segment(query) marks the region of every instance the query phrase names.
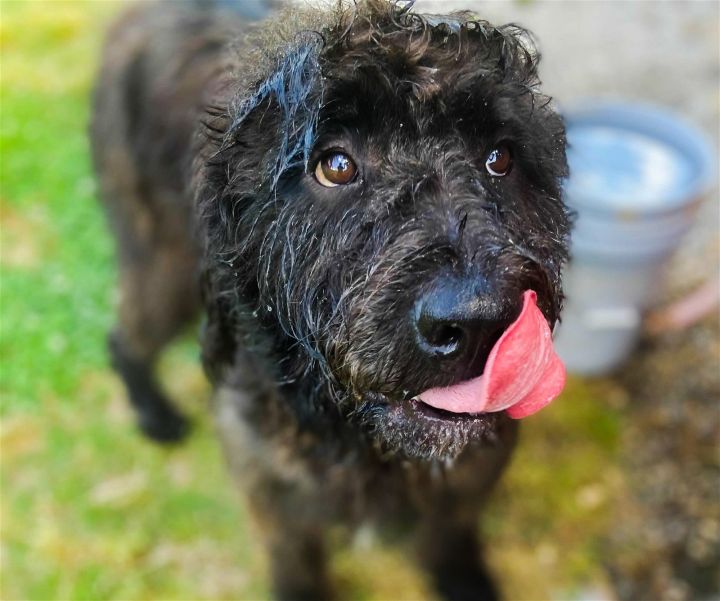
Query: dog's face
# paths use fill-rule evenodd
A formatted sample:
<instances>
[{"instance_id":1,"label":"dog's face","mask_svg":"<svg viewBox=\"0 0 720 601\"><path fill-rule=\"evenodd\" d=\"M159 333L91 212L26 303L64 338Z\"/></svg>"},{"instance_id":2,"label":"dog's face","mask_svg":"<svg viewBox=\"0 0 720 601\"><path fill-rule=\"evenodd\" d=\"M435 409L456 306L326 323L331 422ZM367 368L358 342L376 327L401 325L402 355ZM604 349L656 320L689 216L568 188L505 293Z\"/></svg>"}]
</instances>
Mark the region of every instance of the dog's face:
<instances>
[{"instance_id":1,"label":"dog's face","mask_svg":"<svg viewBox=\"0 0 720 601\"><path fill-rule=\"evenodd\" d=\"M557 320L561 302L560 269L566 258L568 221L559 186L566 172L564 128L560 119L536 90L535 58L523 31L511 27L498 29L462 16L419 18L394 5L372 2L324 33L324 42L312 35L301 37L275 63L273 72L236 101L214 164L213 203L203 207L214 243L210 268L220 270L224 287L232 287L244 308L253 311L283 357L283 376L312 380L313 388L328 392L344 418L371 433L385 448L427 458L455 456L468 442L492 436L504 414L451 414L428 407L416 398L424 390L468 380L482 374L490 349L521 310L523 290L533 289L550 326Z\"/></svg>"}]
</instances>

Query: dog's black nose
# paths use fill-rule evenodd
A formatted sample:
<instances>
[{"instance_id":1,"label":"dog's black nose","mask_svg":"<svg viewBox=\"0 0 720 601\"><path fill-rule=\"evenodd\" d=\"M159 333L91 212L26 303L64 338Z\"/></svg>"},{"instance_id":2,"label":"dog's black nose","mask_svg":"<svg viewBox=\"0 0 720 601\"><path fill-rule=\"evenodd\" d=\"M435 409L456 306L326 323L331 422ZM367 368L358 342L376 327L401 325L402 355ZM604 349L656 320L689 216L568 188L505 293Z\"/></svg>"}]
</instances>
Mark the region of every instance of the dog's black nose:
<instances>
[{"instance_id":1,"label":"dog's black nose","mask_svg":"<svg viewBox=\"0 0 720 601\"><path fill-rule=\"evenodd\" d=\"M501 334L512 322L515 316L503 303L496 300L484 281L469 277L467 278L443 278L435 282L434 286L423 294L415 305L413 316L418 346L426 355L443 360L457 360L464 372L470 369L478 362L481 371L488 354Z\"/></svg>"}]
</instances>

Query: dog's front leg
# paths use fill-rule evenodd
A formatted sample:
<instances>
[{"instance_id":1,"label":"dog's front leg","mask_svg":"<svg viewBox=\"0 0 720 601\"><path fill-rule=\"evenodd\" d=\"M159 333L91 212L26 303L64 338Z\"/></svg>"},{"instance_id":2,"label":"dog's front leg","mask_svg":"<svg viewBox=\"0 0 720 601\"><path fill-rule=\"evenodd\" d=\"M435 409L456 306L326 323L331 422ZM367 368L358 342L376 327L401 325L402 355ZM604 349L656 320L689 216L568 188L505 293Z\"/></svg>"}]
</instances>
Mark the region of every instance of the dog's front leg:
<instances>
[{"instance_id":1,"label":"dog's front leg","mask_svg":"<svg viewBox=\"0 0 720 601\"><path fill-rule=\"evenodd\" d=\"M296 431L291 423L286 423L272 391L252 379L252 370L243 377L246 386L220 387L215 396L216 421L228 461L237 480L248 495L252 514L269 553L271 582L275 598L281 601L321 601L332 597L327 574L324 538L328 507L323 504L318 491L320 487L315 475L309 470L301 454L293 452L300 445L295 438Z\"/></svg>"},{"instance_id":2,"label":"dog's front leg","mask_svg":"<svg viewBox=\"0 0 720 601\"><path fill-rule=\"evenodd\" d=\"M499 595L492 578L487 571L482 560L477 533L477 525L475 520L462 520L451 514L428 516L421 527L418 542L418 551L420 564L430 575L437 591L443 599L454 601L497 601Z\"/></svg>"},{"instance_id":3,"label":"dog's front leg","mask_svg":"<svg viewBox=\"0 0 720 601\"><path fill-rule=\"evenodd\" d=\"M293 502L289 505L275 502L263 491L259 493L251 494L253 512L262 529L269 554L271 580L274 597L280 601L321 601L332 597L326 566L326 557L324 539L324 529L318 524L310 524L297 521L292 510Z\"/></svg>"},{"instance_id":4,"label":"dog's front leg","mask_svg":"<svg viewBox=\"0 0 720 601\"><path fill-rule=\"evenodd\" d=\"M443 598L451 600L494 601L501 597L484 565L478 533L480 513L483 505L509 460L517 438L517 424L509 420L499 431L495 445L467 449L456 461L429 484L423 495L423 512L417 538L419 562L431 576L437 590Z\"/></svg>"}]
</instances>

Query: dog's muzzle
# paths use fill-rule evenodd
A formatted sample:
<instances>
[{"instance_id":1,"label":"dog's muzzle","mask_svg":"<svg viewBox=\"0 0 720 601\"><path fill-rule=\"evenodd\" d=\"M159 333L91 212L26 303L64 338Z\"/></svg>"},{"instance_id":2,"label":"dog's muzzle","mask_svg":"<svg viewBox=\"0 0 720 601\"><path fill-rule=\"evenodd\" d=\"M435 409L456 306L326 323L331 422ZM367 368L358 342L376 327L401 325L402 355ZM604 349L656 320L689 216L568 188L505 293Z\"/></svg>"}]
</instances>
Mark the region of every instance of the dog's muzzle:
<instances>
[{"instance_id":1,"label":"dog's muzzle","mask_svg":"<svg viewBox=\"0 0 720 601\"><path fill-rule=\"evenodd\" d=\"M416 395L413 400L453 414L477 414L505 411L513 418L525 417L541 409L559 395L565 385L565 368L553 348L551 331L547 320L537 305L537 292L527 289L512 307L500 306L487 301L488 296L480 294L465 280L446 280L424 293L415 305L412 316L418 349L446 372L449 368L460 376L451 385L432 388Z\"/></svg>"}]
</instances>

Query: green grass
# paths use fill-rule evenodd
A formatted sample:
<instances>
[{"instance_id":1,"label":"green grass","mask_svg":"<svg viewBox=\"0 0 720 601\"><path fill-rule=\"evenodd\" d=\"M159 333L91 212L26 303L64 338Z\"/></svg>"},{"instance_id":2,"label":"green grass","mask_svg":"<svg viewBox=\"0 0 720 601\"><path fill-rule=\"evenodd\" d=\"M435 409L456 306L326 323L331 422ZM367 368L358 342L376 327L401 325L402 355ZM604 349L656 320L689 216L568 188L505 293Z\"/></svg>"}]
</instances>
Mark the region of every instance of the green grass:
<instances>
[{"instance_id":1,"label":"green grass","mask_svg":"<svg viewBox=\"0 0 720 601\"><path fill-rule=\"evenodd\" d=\"M198 396L202 401L191 404L198 426L191 443L182 449L166 451L145 443L136 434L119 385L108 371L104 340L112 319L114 272L111 243L96 201L86 134L89 87L104 25L117 6L106 2L2 2L2 14L2 173L0 392L2 396L2 599L207 598L257 597L266 594L258 550L250 544L241 503L226 475L217 444L203 415L208 390L197 368L187 371L197 353L192 342L180 346L164 367L173 389L187 401Z\"/></svg>"},{"instance_id":2,"label":"green grass","mask_svg":"<svg viewBox=\"0 0 720 601\"><path fill-rule=\"evenodd\" d=\"M162 366L163 380L194 416L196 428L188 445L169 451L145 443L136 433L119 384L108 370L104 339L112 320L114 273L111 244L95 196L86 136L89 90L104 27L119 5L108 2L1 2L2 77L0 127L2 149L0 235L0 383L2 426L2 599L252 599L268 597L261 549L226 471L205 411L209 390L196 364L197 349L191 340L178 345ZM492 562L502 574L511 598L556 596L599 577L598 543L607 525L608 501L620 477L607 467L614 456L618 430L617 416L596 399L618 391L596 384L574 382L562 401L525 424L523 443L485 522ZM374 549L342 552L334 563L343 595L352 599L413 599L427 595L426 585L397 551Z\"/></svg>"}]
</instances>

